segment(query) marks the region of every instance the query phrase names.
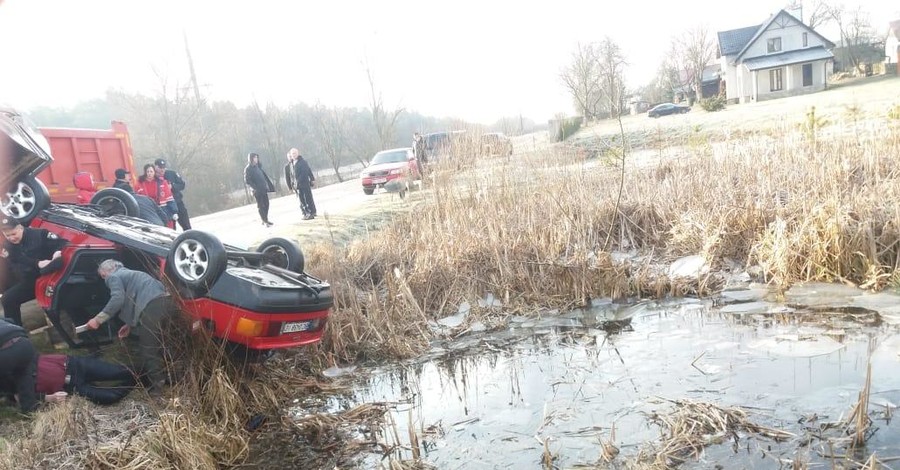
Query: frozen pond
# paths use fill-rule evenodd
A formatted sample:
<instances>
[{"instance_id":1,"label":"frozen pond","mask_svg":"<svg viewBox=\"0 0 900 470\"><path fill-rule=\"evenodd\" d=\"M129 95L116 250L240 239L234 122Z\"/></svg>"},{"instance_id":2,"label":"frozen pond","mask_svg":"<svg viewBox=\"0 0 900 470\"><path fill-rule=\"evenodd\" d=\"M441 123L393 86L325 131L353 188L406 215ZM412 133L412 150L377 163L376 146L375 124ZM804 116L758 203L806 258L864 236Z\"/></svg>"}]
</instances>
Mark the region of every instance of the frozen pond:
<instances>
[{"instance_id":1,"label":"frozen pond","mask_svg":"<svg viewBox=\"0 0 900 470\"><path fill-rule=\"evenodd\" d=\"M873 452L882 457L900 456L900 427L890 419L892 406L900 401L900 330L888 321L900 298L892 294L864 295L856 289L816 284L794 288L778 301L759 286L725 293L713 302L690 299L629 305L595 302L595 308L541 319L513 318L507 330L472 334L452 342L437 344L426 358L410 363L367 370L350 399L335 400L331 407L341 409L367 402L393 402L393 428L386 431L387 441L396 440L401 458L410 458L410 422L419 441L421 459L439 468L541 468L541 457L548 450L557 469L596 465L601 456L601 442L610 442L620 451L614 462L621 464L659 443L661 429L651 417L671 411L675 401L709 402L721 407L741 407L753 423L789 432L793 437L779 442L751 433L740 433L737 446L730 438L706 447L699 461L690 459L681 468L789 468L793 459L832 464L822 455L845 454L839 440L829 449L828 439L841 434L824 426L848 416L865 382L868 360L873 364L869 410L872 434L858 458L862 462ZM374 467L381 457L375 455L361 464L360 468Z\"/></svg>"}]
</instances>

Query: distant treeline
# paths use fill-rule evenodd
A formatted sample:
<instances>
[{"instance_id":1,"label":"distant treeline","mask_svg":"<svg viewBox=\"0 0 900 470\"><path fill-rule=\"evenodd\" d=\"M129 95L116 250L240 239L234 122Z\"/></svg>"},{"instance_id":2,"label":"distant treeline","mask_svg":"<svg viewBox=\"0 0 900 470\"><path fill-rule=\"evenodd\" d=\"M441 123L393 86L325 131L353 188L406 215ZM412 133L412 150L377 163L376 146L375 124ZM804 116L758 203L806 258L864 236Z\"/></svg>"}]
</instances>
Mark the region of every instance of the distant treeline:
<instances>
[{"instance_id":1,"label":"distant treeline","mask_svg":"<svg viewBox=\"0 0 900 470\"><path fill-rule=\"evenodd\" d=\"M260 103L240 108L230 102L197 101L189 89L164 90L157 97L108 90L105 98L86 101L67 109L39 107L27 111L33 122L40 127L108 128L112 120L124 121L128 126L134 151L136 170L159 157L168 159L171 167L181 172L189 182L186 199L191 210L198 215L224 209L244 201L234 201L226 195L238 193L244 188L242 173L248 151L260 153L263 166L283 192L281 172L289 148L297 147L315 170L335 175L341 166L368 162L374 153L384 148L410 146L414 132L427 132L458 129L475 129L504 132L511 136L535 130L534 121L518 117L501 119L489 126L476 125L457 119L432 117L402 110L392 110L393 123L375 125L371 108L342 108L300 103L285 107Z\"/></svg>"}]
</instances>

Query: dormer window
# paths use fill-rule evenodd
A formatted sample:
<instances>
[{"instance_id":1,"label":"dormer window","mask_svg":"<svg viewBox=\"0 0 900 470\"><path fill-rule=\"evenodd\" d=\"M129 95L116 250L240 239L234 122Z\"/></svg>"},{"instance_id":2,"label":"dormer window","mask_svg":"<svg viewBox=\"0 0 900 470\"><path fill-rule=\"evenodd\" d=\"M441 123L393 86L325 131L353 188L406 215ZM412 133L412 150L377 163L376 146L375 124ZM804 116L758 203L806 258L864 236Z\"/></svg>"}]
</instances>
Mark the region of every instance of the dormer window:
<instances>
[{"instance_id":1,"label":"dormer window","mask_svg":"<svg viewBox=\"0 0 900 470\"><path fill-rule=\"evenodd\" d=\"M802 47L806 48L807 46L808 48L808 33L804 32L802 34Z\"/></svg>"},{"instance_id":2,"label":"dormer window","mask_svg":"<svg viewBox=\"0 0 900 470\"><path fill-rule=\"evenodd\" d=\"M782 51L782 43L780 37L775 37L777 38L772 38L768 39L767 44L767 53L776 53Z\"/></svg>"}]
</instances>

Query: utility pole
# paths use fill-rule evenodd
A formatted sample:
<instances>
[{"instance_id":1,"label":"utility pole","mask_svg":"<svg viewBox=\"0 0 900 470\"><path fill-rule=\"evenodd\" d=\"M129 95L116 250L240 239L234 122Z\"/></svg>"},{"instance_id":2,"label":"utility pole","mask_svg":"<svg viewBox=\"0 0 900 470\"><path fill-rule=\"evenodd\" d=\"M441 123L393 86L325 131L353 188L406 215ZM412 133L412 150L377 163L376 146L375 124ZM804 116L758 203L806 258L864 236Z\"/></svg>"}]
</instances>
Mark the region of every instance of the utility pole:
<instances>
[{"instance_id":1,"label":"utility pole","mask_svg":"<svg viewBox=\"0 0 900 470\"><path fill-rule=\"evenodd\" d=\"M186 53L189 69L190 77L192 84L196 101L198 107L201 103L201 97L198 83L188 42L186 31L183 31L183 35Z\"/></svg>"}]
</instances>

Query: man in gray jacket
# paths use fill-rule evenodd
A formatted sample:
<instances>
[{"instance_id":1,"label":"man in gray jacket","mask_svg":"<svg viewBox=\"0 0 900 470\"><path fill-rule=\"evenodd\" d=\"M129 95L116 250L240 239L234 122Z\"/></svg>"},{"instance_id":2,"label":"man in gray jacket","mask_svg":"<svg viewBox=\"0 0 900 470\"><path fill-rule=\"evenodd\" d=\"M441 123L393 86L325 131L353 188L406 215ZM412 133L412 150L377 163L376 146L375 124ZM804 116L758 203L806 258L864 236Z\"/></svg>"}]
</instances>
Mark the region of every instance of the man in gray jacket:
<instances>
[{"instance_id":1,"label":"man in gray jacket","mask_svg":"<svg viewBox=\"0 0 900 470\"><path fill-rule=\"evenodd\" d=\"M145 372L150 380L152 393L159 393L165 385L166 375L164 360L164 334L176 311L174 303L162 283L145 272L132 270L123 267L122 263L113 259L108 259L99 264L98 273L104 280L111 293L110 299L101 312L86 323L87 327L95 330L112 317L118 317L126 324L119 329L118 335L122 340L129 335L132 327L138 336L139 354Z\"/></svg>"}]
</instances>

